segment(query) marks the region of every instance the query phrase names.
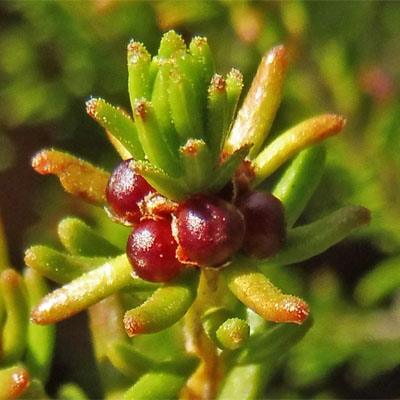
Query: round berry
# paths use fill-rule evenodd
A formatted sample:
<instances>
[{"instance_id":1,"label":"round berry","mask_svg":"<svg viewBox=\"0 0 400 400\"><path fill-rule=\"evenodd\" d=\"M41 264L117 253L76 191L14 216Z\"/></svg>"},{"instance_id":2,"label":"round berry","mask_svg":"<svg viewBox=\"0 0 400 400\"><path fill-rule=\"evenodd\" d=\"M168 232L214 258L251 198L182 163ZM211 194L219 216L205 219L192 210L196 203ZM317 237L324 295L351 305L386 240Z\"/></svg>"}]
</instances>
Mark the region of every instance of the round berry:
<instances>
[{"instance_id":1,"label":"round berry","mask_svg":"<svg viewBox=\"0 0 400 400\"><path fill-rule=\"evenodd\" d=\"M237 250L241 247L245 230L243 217L235 206L217 197L202 195L197 195L180 204L175 216L174 225L174 233L179 245L179 255L184 257L190 262L206 266L217 266L227 261L232 255Z\"/></svg>"},{"instance_id":2,"label":"round berry","mask_svg":"<svg viewBox=\"0 0 400 400\"><path fill-rule=\"evenodd\" d=\"M122 162L115 168L110 177L106 190L106 197L114 215L127 224L135 224L139 222L141 215L139 204L147 194L156 192L156 190L149 185L143 177L136 173L134 169L130 167L131 159Z\"/></svg>"},{"instance_id":3,"label":"round berry","mask_svg":"<svg viewBox=\"0 0 400 400\"><path fill-rule=\"evenodd\" d=\"M138 276L145 280L153 282L165 282L175 277L184 266L178 260L176 256L177 244L172 235L171 230L171 222L165 219L143 219L131 233L128 239L126 250L127 256L134 270Z\"/></svg>"},{"instance_id":4,"label":"round berry","mask_svg":"<svg viewBox=\"0 0 400 400\"><path fill-rule=\"evenodd\" d=\"M286 232L286 226L285 221L284 208L280 200L268 192L251 192L240 198L237 205L239 209L245 218L246 228L243 244L243 249L246 254L252 257L259 258L266 258L275 255L280 247L285 238Z\"/></svg>"}]
</instances>

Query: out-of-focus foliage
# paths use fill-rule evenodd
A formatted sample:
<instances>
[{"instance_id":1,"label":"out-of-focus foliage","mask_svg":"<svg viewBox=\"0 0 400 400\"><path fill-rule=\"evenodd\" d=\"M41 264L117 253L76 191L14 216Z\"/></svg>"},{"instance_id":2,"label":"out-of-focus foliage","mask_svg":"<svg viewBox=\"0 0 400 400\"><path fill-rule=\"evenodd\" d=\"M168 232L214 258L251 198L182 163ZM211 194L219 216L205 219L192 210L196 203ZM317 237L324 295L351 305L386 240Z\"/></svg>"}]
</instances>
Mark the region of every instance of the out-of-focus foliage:
<instances>
[{"instance_id":1,"label":"out-of-focus foliage","mask_svg":"<svg viewBox=\"0 0 400 400\"><path fill-rule=\"evenodd\" d=\"M243 73L248 84L262 55L273 45L283 41L289 46L291 63L282 104L271 134L327 108L345 116L348 123L342 137L330 141L326 171L321 184L307 209L303 222L346 204L361 204L372 210L372 223L357 240L339 245L301 267L302 272L270 268L270 275L283 290L299 293L308 299L314 314L314 328L283 363L281 373L273 378L267 390L268 396L304 398L316 397L335 398L399 397L400 347L399 287L400 283L400 42L400 4L395 2L306 2L178 1L134 2L99 0L83 2L0 2L0 177L3 189L0 196L0 209L5 223L13 264L21 264L22 250L31 240L54 242L57 222L68 213L77 214L96 224L98 231L115 243L123 243L127 233L122 227L117 235L114 226L97 211L66 196L56 186L37 179L29 169L29 157L44 145L65 148L109 169L117 159L96 125L85 114L84 103L90 93L96 93L116 104L127 107L124 49L130 38L144 42L153 53L161 32L172 27L189 37L198 34L207 36L219 70L224 72L236 65ZM55 365L65 369L72 379L79 379L66 358Z\"/></svg>"}]
</instances>

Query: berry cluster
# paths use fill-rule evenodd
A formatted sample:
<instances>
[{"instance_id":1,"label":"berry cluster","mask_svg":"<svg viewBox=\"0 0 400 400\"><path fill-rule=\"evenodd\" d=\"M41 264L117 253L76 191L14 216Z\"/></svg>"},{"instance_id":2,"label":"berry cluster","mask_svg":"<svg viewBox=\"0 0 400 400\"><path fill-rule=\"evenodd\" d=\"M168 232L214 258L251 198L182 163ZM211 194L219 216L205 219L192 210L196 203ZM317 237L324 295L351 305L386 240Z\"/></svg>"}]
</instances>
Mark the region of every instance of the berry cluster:
<instances>
[{"instance_id":1,"label":"berry cluster","mask_svg":"<svg viewBox=\"0 0 400 400\"><path fill-rule=\"evenodd\" d=\"M175 277L186 266L197 266L218 267L227 262L236 251L242 248L247 255L257 258L266 258L276 254L285 236L285 222L283 204L270 193L250 191L249 185L235 183L224 189L220 195L196 194L178 203L166 199L147 183L145 179L134 170L131 160L125 160L118 165L111 175L106 191L106 196L113 218L127 225L135 226L129 237L126 249L127 255L137 275L146 280L156 282L165 282Z\"/></svg>"}]
</instances>

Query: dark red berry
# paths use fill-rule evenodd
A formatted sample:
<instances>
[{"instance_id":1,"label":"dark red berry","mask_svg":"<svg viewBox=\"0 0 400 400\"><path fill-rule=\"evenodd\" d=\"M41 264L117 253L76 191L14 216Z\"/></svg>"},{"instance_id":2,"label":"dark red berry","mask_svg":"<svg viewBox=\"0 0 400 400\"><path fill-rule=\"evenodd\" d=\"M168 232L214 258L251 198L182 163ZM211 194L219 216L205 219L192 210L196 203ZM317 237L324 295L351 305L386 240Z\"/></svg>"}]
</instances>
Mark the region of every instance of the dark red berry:
<instances>
[{"instance_id":1,"label":"dark red berry","mask_svg":"<svg viewBox=\"0 0 400 400\"><path fill-rule=\"evenodd\" d=\"M227 261L232 255L237 250L241 247L245 230L243 217L235 206L217 197L202 195L197 195L180 204L176 216L174 223L174 234L179 244L178 254L188 261L193 262L199 265L212 266L217 266Z\"/></svg>"},{"instance_id":2,"label":"dark red berry","mask_svg":"<svg viewBox=\"0 0 400 400\"><path fill-rule=\"evenodd\" d=\"M237 205L239 209L245 218L246 228L243 244L243 249L246 254L252 257L259 258L266 258L275 255L280 247L285 238L286 232L286 226L285 221L284 208L280 200L268 192L251 192L240 198Z\"/></svg>"},{"instance_id":3,"label":"dark red berry","mask_svg":"<svg viewBox=\"0 0 400 400\"><path fill-rule=\"evenodd\" d=\"M153 282L165 282L175 277L185 266L179 262L176 256L177 244L172 235L170 221L165 219L143 219L131 233L127 243L126 252L129 260L134 270L138 276L145 280Z\"/></svg>"},{"instance_id":4,"label":"dark red berry","mask_svg":"<svg viewBox=\"0 0 400 400\"><path fill-rule=\"evenodd\" d=\"M136 173L134 169L130 167L131 159L122 162L113 170L106 189L106 197L114 215L127 224L135 224L139 222L141 215L139 204L147 194L156 192L156 190L149 185L143 177Z\"/></svg>"}]
</instances>

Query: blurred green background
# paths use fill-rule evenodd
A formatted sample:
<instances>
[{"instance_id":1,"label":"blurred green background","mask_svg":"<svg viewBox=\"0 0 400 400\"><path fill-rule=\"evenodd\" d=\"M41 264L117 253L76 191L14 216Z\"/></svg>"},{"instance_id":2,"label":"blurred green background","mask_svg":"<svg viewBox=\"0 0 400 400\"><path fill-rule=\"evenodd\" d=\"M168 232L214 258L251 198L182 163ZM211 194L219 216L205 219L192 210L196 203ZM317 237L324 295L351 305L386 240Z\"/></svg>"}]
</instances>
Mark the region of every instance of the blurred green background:
<instances>
[{"instance_id":1,"label":"blurred green background","mask_svg":"<svg viewBox=\"0 0 400 400\"><path fill-rule=\"evenodd\" d=\"M371 209L373 219L370 227L319 256L300 265L270 271L271 279L282 289L301 295L309 301L316 321L313 329L284 361L268 386L266 396L272 398L400 398L400 17L400 2L378 1L290 1L286 2L238 1L154 1L142 2L95 0L91 1L1 1L0 7L0 211L12 266L23 267L23 250L32 243L47 243L58 247L55 233L58 220L67 215L79 216L116 242L128 232L123 228L117 229L104 217L104 213L64 193L55 177L38 177L30 167L30 157L43 147L55 147L69 151L109 170L117 163L118 158L99 126L86 115L84 102L92 95L101 96L111 103L129 109L125 50L130 38L144 42L151 53L155 51L162 32L174 28L188 40L194 35L206 35L216 58L217 71L225 73L233 66L243 71L247 88L263 54L274 44L285 43L290 51L290 64L282 104L273 127L273 134L317 113L336 112L348 118L344 132L328 142L328 163L323 179L300 223L311 221L345 204L361 204ZM77 380L95 397L96 392L90 384L95 374L82 367L80 353L64 351L56 357L53 380ZM85 319L81 316L59 325L58 347L71 348L71 342L90 356L90 341L84 329Z\"/></svg>"}]
</instances>

